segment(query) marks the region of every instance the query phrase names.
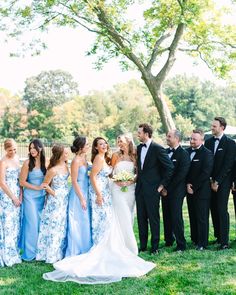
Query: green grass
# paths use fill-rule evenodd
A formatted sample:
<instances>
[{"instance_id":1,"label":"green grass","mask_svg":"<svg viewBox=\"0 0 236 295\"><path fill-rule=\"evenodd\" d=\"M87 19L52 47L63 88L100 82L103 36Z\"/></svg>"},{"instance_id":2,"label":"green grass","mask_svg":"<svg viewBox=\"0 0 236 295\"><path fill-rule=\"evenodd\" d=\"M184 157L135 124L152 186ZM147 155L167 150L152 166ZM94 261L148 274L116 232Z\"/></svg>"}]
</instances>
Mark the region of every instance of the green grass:
<instances>
[{"instance_id":1,"label":"green grass","mask_svg":"<svg viewBox=\"0 0 236 295\"><path fill-rule=\"evenodd\" d=\"M0 268L0 295L7 294L5 295L15 294L19 295L24 294L40 295L49 294L53 295L94 294L119 294L123 295L154 294L182 294L205 294L209 295L214 294L236 294L236 250L235 219L233 209L232 199L230 199L230 208L231 226L230 230L231 246L230 250L220 251L216 251L216 245L210 245L208 250L201 252L196 251L189 241L189 228L188 215L186 211L186 203L184 207L185 231L188 242L188 250L181 254L173 252L173 248L164 248L163 235L162 230L162 239L160 255L153 257L146 253L141 255L142 258L156 263L156 268L147 275L141 278L134 278L124 279L120 282L106 285L80 285L72 282L58 283L42 280L43 273L53 270L53 266L40 262L23 263L9 268ZM212 226L210 228L210 241L214 240ZM137 235L137 224L135 224L135 232Z\"/></svg>"}]
</instances>

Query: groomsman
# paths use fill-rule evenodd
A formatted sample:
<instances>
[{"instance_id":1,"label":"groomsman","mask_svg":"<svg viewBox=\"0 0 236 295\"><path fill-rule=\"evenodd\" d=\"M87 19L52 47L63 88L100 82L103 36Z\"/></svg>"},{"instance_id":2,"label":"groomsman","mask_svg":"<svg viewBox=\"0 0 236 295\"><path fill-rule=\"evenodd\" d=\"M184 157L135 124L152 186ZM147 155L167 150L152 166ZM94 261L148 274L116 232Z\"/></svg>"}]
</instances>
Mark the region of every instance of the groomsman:
<instances>
[{"instance_id":1,"label":"groomsman","mask_svg":"<svg viewBox=\"0 0 236 295\"><path fill-rule=\"evenodd\" d=\"M212 132L212 137L205 141L205 146L209 149L214 153L214 163L213 170L211 176L211 188L212 192L211 201L211 213L214 229L214 234L216 238L216 242L220 244L219 249L223 250L228 249L229 235L229 223L228 202L231 185L232 175L232 170L235 158L235 154L236 150L235 142L224 134L225 129L227 124L225 119L221 117L215 117L212 124L211 128Z\"/></svg>"},{"instance_id":2,"label":"groomsman","mask_svg":"<svg viewBox=\"0 0 236 295\"><path fill-rule=\"evenodd\" d=\"M234 165L232 176L232 188L233 200L234 204L235 218L235 222L236 220L236 160L235 158Z\"/></svg>"},{"instance_id":3,"label":"groomsman","mask_svg":"<svg viewBox=\"0 0 236 295\"><path fill-rule=\"evenodd\" d=\"M197 245L196 249L201 251L205 249L208 243L209 225L209 210L211 190L210 183L210 177L213 165L213 155L211 151L204 147L203 142L204 138L204 134L202 130L193 130L190 141L190 148L187 149L190 157L191 163L188 175L187 176L187 202L189 214L190 224L191 239L193 243Z\"/></svg>"},{"instance_id":4,"label":"groomsman","mask_svg":"<svg viewBox=\"0 0 236 295\"><path fill-rule=\"evenodd\" d=\"M151 236L151 254L158 254L158 249L160 237L160 217L159 213L160 193L164 187L167 187L173 172L173 165L167 154L166 150L158 144L152 141L152 136L153 130L151 126L147 124L140 124L138 130L138 138L141 143L137 148L137 165L138 169L136 186L135 190L137 211L137 215L140 244L140 251L147 251L148 233L148 224L150 224Z\"/></svg>"},{"instance_id":5,"label":"groomsman","mask_svg":"<svg viewBox=\"0 0 236 295\"><path fill-rule=\"evenodd\" d=\"M183 201L186 194L186 178L190 165L190 160L188 152L180 146L181 137L181 133L177 130L172 130L167 133L166 140L169 147L167 150L168 155L172 162L174 166L174 171L169 184L166 189L161 190L162 200L162 206L163 216L164 230L165 246L172 246L175 239L177 246L175 251L184 251L186 248L186 242L184 234L184 224L183 220L182 211Z\"/></svg>"}]
</instances>

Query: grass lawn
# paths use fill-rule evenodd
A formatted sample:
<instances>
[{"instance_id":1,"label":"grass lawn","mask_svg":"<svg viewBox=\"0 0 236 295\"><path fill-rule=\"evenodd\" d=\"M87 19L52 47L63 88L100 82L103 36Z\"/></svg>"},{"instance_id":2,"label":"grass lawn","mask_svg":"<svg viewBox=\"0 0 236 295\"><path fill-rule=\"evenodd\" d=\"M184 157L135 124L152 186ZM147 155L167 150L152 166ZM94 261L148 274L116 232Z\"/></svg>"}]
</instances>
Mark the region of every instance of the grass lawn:
<instances>
[{"instance_id":1,"label":"grass lawn","mask_svg":"<svg viewBox=\"0 0 236 295\"><path fill-rule=\"evenodd\" d=\"M223 251L216 251L216 245L210 245L208 250L201 252L196 251L190 242L189 235L189 228L188 215L186 209L186 203L184 207L185 231L188 242L188 250L183 253L174 253L173 248L164 248L163 231L161 226L161 250L159 255L154 257L146 253L141 255L142 258L152 261L156 263L156 268L147 275L141 278L134 278L124 279L120 282L106 285L80 285L72 282L58 283L42 280L42 273L53 270L53 266L40 262L23 263L9 268L0 268L0 295L7 294L5 295L15 294L19 295L24 294L40 295L49 294L56 295L63 294L67 295L80 294L120 294L124 295L153 294L189 294L193 295L198 294L236 294L236 246L235 221L232 198L230 198L230 208L231 226L230 231L231 249ZM210 243L213 239L213 231L211 225L210 232ZM135 225L135 231L137 235L137 225Z\"/></svg>"}]
</instances>

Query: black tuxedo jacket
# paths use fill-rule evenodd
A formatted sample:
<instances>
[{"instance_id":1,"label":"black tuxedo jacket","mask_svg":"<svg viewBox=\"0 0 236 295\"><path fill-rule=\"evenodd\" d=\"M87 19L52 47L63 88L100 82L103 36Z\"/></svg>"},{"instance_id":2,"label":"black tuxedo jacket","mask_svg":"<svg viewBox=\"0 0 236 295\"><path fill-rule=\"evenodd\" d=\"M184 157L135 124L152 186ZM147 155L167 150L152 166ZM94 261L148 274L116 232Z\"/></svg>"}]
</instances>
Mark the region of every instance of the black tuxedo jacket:
<instances>
[{"instance_id":1,"label":"black tuxedo jacket","mask_svg":"<svg viewBox=\"0 0 236 295\"><path fill-rule=\"evenodd\" d=\"M195 196L196 194L199 198L204 199L210 197L210 176L212 171L213 165L213 154L212 152L202 145L199 149L196 150L196 153L194 157L191 162L190 168L187 177L187 182L188 184L192 184L193 191ZM187 151L190 157L190 155L192 151L192 148L188 148Z\"/></svg>"},{"instance_id":2,"label":"black tuxedo jacket","mask_svg":"<svg viewBox=\"0 0 236 295\"><path fill-rule=\"evenodd\" d=\"M168 197L170 198L179 196L179 195L183 197L185 195L186 189L186 177L188 173L191 161L190 160L189 153L184 149L180 146L173 152L173 154L170 158L174 166L174 170L169 184L167 187ZM168 148L167 151L168 153Z\"/></svg>"},{"instance_id":3,"label":"black tuxedo jacket","mask_svg":"<svg viewBox=\"0 0 236 295\"><path fill-rule=\"evenodd\" d=\"M160 185L167 186L169 182L173 172L174 167L166 151L163 147L156 143L152 141L148 149L143 165L143 169L141 169L141 162L140 158L141 152L141 146L139 145L137 149L137 165L138 169L136 186L135 191L137 195L141 189L143 193L148 194L152 194L157 192L157 189Z\"/></svg>"},{"instance_id":4,"label":"black tuxedo jacket","mask_svg":"<svg viewBox=\"0 0 236 295\"><path fill-rule=\"evenodd\" d=\"M213 181L217 181L220 185L225 179L229 179L231 178L232 168L234 163L236 150L236 146L234 141L225 135L223 135L220 141L215 154L214 157L214 164L211 176ZM213 136L205 141L205 147L212 151L214 154L214 147L215 143L214 138Z\"/></svg>"}]
</instances>

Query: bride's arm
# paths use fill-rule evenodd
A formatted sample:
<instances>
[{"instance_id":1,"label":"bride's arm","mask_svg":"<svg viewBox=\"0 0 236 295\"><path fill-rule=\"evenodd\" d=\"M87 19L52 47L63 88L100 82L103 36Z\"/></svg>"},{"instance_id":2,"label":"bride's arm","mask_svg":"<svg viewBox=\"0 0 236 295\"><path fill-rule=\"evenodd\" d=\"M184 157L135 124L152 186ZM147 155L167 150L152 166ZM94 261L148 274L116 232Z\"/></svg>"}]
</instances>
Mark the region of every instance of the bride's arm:
<instances>
[{"instance_id":1,"label":"bride's arm","mask_svg":"<svg viewBox=\"0 0 236 295\"><path fill-rule=\"evenodd\" d=\"M97 155L94 160L92 168L90 175L90 179L93 187L96 194L96 203L100 206L101 206L103 202L103 198L98 184L97 181L96 177L99 172L100 172L103 167L104 163L104 160L102 158Z\"/></svg>"}]
</instances>

